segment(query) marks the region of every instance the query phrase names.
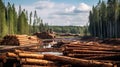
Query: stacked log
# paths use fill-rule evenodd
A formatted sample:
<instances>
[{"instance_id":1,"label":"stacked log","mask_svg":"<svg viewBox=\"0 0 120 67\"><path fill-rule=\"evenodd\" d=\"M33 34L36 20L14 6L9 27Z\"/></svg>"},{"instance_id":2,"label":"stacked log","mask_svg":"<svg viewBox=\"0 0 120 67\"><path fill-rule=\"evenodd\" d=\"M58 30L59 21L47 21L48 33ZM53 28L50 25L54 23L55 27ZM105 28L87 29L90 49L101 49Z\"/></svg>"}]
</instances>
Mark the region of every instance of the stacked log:
<instances>
[{"instance_id":1,"label":"stacked log","mask_svg":"<svg viewBox=\"0 0 120 67\"><path fill-rule=\"evenodd\" d=\"M29 36L28 39L29 39L29 43L32 44L41 44L42 42L43 41L37 38L39 37L33 36Z\"/></svg>"},{"instance_id":2,"label":"stacked log","mask_svg":"<svg viewBox=\"0 0 120 67\"><path fill-rule=\"evenodd\" d=\"M120 38L109 38L111 39L106 39L101 42L101 43L112 44L119 45L120 43Z\"/></svg>"},{"instance_id":3,"label":"stacked log","mask_svg":"<svg viewBox=\"0 0 120 67\"><path fill-rule=\"evenodd\" d=\"M58 61L64 63L66 63L74 65L78 67L113 67L114 65L110 63L96 62L98 61L90 60L80 59L74 58L63 56L58 56L47 54L45 55L45 59L53 61Z\"/></svg>"},{"instance_id":4,"label":"stacked log","mask_svg":"<svg viewBox=\"0 0 120 67\"><path fill-rule=\"evenodd\" d=\"M72 41L66 40L62 40L52 45L52 47L57 48L64 47L65 44L79 44L81 42L79 41L74 40Z\"/></svg>"},{"instance_id":5,"label":"stacked log","mask_svg":"<svg viewBox=\"0 0 120 67\"><path fill-rule=\"evenodd\" d=\"M45 56L41 54L37 54L30 52L23 52L25 51L17 52L19 51L12 53L14 52L8 52L5 54L0 56L0 58L1 62L0 60L1 65L4 65L2 67L6 66L6 65L10 67L17 67L17 66L21 67L23 64L23 66L26 65L32 65L45 66L50 66L48 67L56 66L56 63L55 62L43 59L44 57ZM9 61L10 64L8 64ZM14 65L16 66L13 66Z\"/></svg>"},{"instance_id":6,"label":"stacked log","mask_svg":"<svg viewBox=\"0 0 120 67\"><path fill-rule=\"evenodd\" d=\"M120 65L120 60L119 60L120 58L120 46L107 45L95 43L96 42L92 43L94 42L90 42L86 43L77 43L73 44L75 43L67 44L66 44L62 50L63 50L63 54L66 56L77 58L81 59L82 57L82 59L93 60L104 60L104 62L107 61L119 61L119 62ZM115 64L117 64L116 62Z\"/></svg>"},{"instance_id":7,"label":"stacked log","mask_svg":"<svg viewBox=\"0 0 120 67\"><path fill-rule=\"evenodd\" d=\"M15 36L11 35L6 35L1 42L0 45L19 45L19 41Z\"/></svg>"},{"instance_id":8,"label":"stacked log","mask_svg":"<svg viewBox=\"0 0 120 67\"><path fill-rule=\"evenodd\" d=\"M55 34L54 33L44 32L40 32L42 33L39 32L32 34L35 35L39 38L42 39L54 39L55 38Z\"/></svg>"},{"instance_id":9,"label":"stacked log","mask_svg":"<svg viewBox=\"0 0 120 67\"><path fill-rule=\"evenodd\" d=\"M60 67L64 66L69 67L75 67L73 66L78 67L114 67L114 64L110 63L106 63L100 62L94 60L90 60L80 59L74 58L63 56L59 56L48 54L43 54L45 55L41 54L37 54L30 52L20 51L18 51L13 53L9 52L5 54L5 57L1 57L0 55L0 59L6 59L6 61L1 63L3 63L3 65L4 65L8 63L9 61L9 63L12 62L11 66L12 64L12 66L15 65L15 67L16 67L18 63L19 64L22 66L23 65L37 65L41 66L45 67L43 66L52 67ZM17 61L17 64L14 64L16 63Z\"/></svg>"},{"instance_id":10,"label":"stacked log","mask_svg":"<svg viewBox=\"0 0 120 67\"><path fill-rule=\"evenodd\" d=\"M12 45L16 46L23 45L36 44L40 44L41 42L36 36L32 36L24 35L6 35L0 43L0 45Z\"/></svg>"},{"instance_id":11,"label":"stacked log","mask_svg":"<svg viewBox=\"0 0 120 67\"><path fill-rule=\"evenodd\" d=\"M29 42L28 35L16 35L16 36L19 41L20 45L24 45L29 44Z\"/></svg>"}]
</instances>

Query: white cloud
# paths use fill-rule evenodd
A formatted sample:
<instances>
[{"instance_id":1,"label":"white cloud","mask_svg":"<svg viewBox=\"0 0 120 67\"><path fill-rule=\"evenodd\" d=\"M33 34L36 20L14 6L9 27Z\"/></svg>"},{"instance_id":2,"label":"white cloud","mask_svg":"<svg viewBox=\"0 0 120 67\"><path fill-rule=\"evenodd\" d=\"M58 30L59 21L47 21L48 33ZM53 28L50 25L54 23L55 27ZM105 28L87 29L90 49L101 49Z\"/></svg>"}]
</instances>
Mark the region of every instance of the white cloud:
<instances>
[{"instance_id":1,"label":"white cloud","mask_svg":"<svg viewBox=\"0 0 120 67\"><path fill-rule=\"evenodd\" d=\"M68 8L65 9L66 12L71 12L78 13L85 12L89 12L91 9L91 7L84 3L80 3L79 6L72 6Z\"/></svg>"},{"instance_id":2,"label":"white cloud","mask_svg":"<svg viewBox=\"0 0 120 67\"><path fill-rule=\"evenodd\" d=\"M49 1L45 1L47 0L43 1L39 1L34 4L35 5L37 6L34 8L39 9L46 9L53 8L54 7L54 3Z\"/></svg>"},{"instance_id":3,"label":"white cloud","mask_svg":"<svg viewBox=\"0 0 120 67\"><path fill-rule=\"evenodd\" d=\"M75 6L71 6L71 7L65 9L66 12L73 12L74 11L76 7Z\"/></svg>"},{"instance_id":4,"label":"white cloud","mask_svg":"<svg viewBox=\"0 0 120 67\"><path fill-rule=\"evenodd\" d=\"M91 9L91 7L84 3L80 3L80 4L77 9L77 10L84 11L90 11Z\"/></svg>"},{"instance_id":5,"label":"white cloud","mask_svg":"<svg viewBox=\"0 0 120 67\"><path fill-rule=\"evenodd\" d=\"M36 10L39 17L40 16L44 21L44 22L49 24L50 25L75 25L77 26L82 25L82 26L86 24L86 22L88 22L89 11L91 10L91 7L88 5L84 3L80 3L79 5L70 4L62 3L56 3L49 0L39 0L39 1L30 5L23 5L22 8L24 8L29 11L27 12L30 13L32 11Z\"/></svg>"}]
</instances>

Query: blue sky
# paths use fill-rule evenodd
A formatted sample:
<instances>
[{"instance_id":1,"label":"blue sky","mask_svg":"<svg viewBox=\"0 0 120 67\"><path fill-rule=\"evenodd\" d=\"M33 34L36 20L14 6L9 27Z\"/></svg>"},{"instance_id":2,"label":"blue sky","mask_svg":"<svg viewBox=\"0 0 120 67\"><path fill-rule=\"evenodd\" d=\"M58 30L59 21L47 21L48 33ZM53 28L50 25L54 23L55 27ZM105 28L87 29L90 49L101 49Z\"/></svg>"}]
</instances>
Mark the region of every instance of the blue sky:
<instances>
[{"instance_id":1,"label":"blue sky","mask_svg":"<svg viewBox=\"0 0 120 67\"><path fill-rule=\"evenodd\" d=\"M93 5L99 2L97 1L99 0L49 0L57 3L65 3L76 4L80 4L78 3L83 2L89 5ZM29 5L35 2L39 1L41 0L2 0L6 3L9 2L19 5ZM44 0L44 1L45 1L46 0Z\"/></svg>"},{"instance_id":2,"label":"blue sky","mask_svg":"<svg viewBox=\"0 0 120 67\"><path fill-rule=\"evenodd\" d=\"M50 25L70 25L81 26L86 25L86 24L88 21L89 11L91 10L92 6L97 4L99 0L3 0L7 5L7 2L9 2L13 4L14 3L17 11L20 4L24 10L25 8L30 14L31 10L33 12L36 10L38 14L38 16L40 16L44 21L44 22L49 24Z\"/></svg>"}]
</instances>

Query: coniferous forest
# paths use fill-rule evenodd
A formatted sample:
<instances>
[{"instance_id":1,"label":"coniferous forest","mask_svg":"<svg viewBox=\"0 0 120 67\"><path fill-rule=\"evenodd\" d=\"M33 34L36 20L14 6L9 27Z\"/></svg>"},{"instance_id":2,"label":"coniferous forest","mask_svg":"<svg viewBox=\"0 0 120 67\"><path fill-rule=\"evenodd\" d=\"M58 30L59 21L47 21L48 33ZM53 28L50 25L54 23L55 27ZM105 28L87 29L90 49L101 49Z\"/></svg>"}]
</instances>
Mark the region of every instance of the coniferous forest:
<instances>
[{"instance_id":1,"label":"coniferous forest","mask_svg":"<svg viewBox=\"0 0 120 67\"><path fill-rule=\"evenodd\" d=\"M98 6L93 6L92 9L92 11L90 11L89 20L89 30L91 34L93 37L106 38L119 38L120 36L120 1L118 0L109 0L106 2L102 1L98 1L100 2L96 5Z\"/></svg>"},{"instance_id":2,"label":"coniferous forest","mask_svg":"<svg viewBox=\"0 0 120 67\"><path fill-rule=\"evenodd\" d=\"M41 18L37 16L37 12L36 11L32 12L28 15L28 12L24 9L21 8L21 6L19 6L19 11L17 12L15 8L15 5L13 4L8 3L6 7L5 4L1 1L3 0L0 0L0 37L2 37L7 34L29 34L40 31L40 32L46 30L48 28L48 24L46 23L44 24L42 19ZM32 18L33 16L33 20Z\"/></svg>"},{"instance_id":3,"label":"coniferous forest","mask_svg":"<svg viewBox=\"0 0 120 67\"><path fill-rule=\"evenodd\" d=\"M8 34L26 34L30 35L37 32L43 32L48 30L51 29L56 32L59 33L69 33L80 34L84 34L84 31L86 31L86 26L49 26L48 23L44 23L43 19L42 19L37 15L37 11L36 10L33 12L28 13L28 11L24 9L23 10L21 6L19 6L19 10L18 11L15 9L15 5L14 4L10 4L9 1L7 5L6 5L1 1L3 0L0 0L0 30L1 34L0 32L0 37L2 37Z\"/></svg>"}]
</instances>

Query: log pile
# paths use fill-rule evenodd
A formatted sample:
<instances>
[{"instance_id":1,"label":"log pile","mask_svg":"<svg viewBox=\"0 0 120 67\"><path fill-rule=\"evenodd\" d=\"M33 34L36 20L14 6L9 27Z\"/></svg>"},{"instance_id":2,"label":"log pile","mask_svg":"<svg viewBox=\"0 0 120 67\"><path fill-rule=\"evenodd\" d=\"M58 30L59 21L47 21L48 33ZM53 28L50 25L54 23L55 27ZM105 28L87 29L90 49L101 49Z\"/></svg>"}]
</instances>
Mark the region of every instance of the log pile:
<instances>
[{"instance_id":1,"label":"log pile","mask_svg":"<svg viewBox=\"0 0 120 67\"><path fill-rule=\"evenodd\" d=\"M101 44L94 42L89 42L87 43L77 43L73 44L75 43L67 44L65 45L63 49L63 54L66 56L83 59L92 60L96 60L100 61L105 60L102 62L106 62L107 60L107 62L111 61L115 61L112 63L118 64L118 61L120 65L120 59L119 61L120 57L120 46L107 45Z\"/></svg>"},{"instance_id":2,"label":"log pile","mask_svg":"<svg viewBox=\"0 0 120 67\"><path fill-rule=\"evenodd\" d=\"M120 38L109 38L111 39L106 39L101 42L102 43L110 44L119 45L120 43Z\"/></svg>"},{"instance_id":3,"label":"log pile","mask_svg":"<svg viewBox=\"0 0 120 67\"><path fill-rule=\"evenodd\" d=\"M38 38L43 39L54 39L55 38L55 34L54 33L44 32L38 32L33 34L34 36L35 34Z\"/></svg>"},{"instance_id":4,"label":"log pile","mask_svg":"<svg viewBox=\"0 0 120 67\"><path fill-rule=\"evenodd\" d=\"M24 35L6 35L0 43L0 45L11 45L18 46L23 45L36 44L40 44L41 42L36 36L32 36Z\"/></svg>"},{"instance_id":5,"label":"log pile","mask_svg":"<svg viewBox=\"0 0 120 67\"><path fill-rule=\"evenodd\" d=\"M57 48L65 47L63 46L66 44L79 44L81 42L74 40L73 41L67 40L62 40L52 45L52 47Z\"/></svg>"},{"instance_id":6,"label":"log pile","mask_svg":"<svg viewBox=\"0 0 120 67\"><path fill-rule=\"evenodd\" d=\"M8 52L5 54L0 55L0 61L1 65L0 63L1 67L7 66L6 65L10 67L15 67L19 66L20 67L24 67L26 65L37 65L42 67L46 66L44 67L114 67L115 65L111 63L109 63L99 62L94 60L90 60L80 59L74 58L63 56L59 56L48 54L43 54L45 55L41 54L38 54L30 52L29 52L18 50L16 51L15 49L15 51L11 53L12 52ZM11 64L8 64L9 63Z\"/></svg>"}]
</instances>

